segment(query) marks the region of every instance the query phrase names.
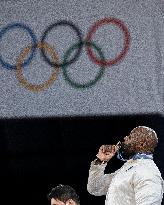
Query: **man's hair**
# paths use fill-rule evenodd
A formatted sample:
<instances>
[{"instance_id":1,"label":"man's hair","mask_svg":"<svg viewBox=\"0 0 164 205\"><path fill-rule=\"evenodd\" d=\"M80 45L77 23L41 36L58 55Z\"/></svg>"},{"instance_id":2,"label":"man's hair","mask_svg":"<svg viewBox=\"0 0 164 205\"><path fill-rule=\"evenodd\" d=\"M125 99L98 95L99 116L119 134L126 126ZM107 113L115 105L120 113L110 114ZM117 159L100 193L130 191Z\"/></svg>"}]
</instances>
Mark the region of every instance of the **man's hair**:
<instances>
[{"instance_id":1,"label":"man's hair","mask_svg":"<svg viewBox=\"0 0 164 205\"><path fill-rule=\"evenodd\" d=\"M59 200L65 203L70 199L71 199L77 203L77 205L80 205L80 201L79 197L76 192L71 186L67 185L64 185L60 184L54 188L53 187L50 193L49 193L47 197L48 197L48 200L51 200L53 197L55 200Z\"/></svg>"},{"instance_id":2,"label":"man's hair","mask_svg":"<svg viewBox=\"0 0 164 205\"><path fill-rule=\"evenodd\" d=\"M137 139L137 141L143 143L141 142L146 142L146 145L145 146L140 148L142 151L149 152L153 153L156 146L157 146L158 142L158 138L156 132L152 129L148 127L144 126L139 126L135 128L131 131L131 135L132 133Z\"/></svg>"}]
</instances>

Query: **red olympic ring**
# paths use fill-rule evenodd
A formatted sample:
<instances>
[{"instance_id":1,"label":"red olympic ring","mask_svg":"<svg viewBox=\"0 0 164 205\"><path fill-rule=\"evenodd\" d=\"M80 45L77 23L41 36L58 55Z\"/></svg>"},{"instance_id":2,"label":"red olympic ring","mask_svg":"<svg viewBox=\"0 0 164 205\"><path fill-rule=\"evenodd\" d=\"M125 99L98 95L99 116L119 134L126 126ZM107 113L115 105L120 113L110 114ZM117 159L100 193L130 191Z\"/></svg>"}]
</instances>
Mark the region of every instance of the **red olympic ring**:
<instances>
[{"instance_id":1,"label":"red olympic ring","mask_svg":"<svg viewBox=\"0 0 164 205\"><path fill-rule=\"evenodd\" d=\"M86 40L90 42L92 42L93 35L99 27L104 25L107 24L113 24L117 26L123 31L124 37L124 46L122 50L114 59L106 61L105 60L101 60L97 59L92 50L92 47L87 47L87 53L92 61L97 64L103 66L101 65L107 66L111 66L117 63L124 58L128 51L130 46L130 34L128 29L122 21L118 19L114 18L106 18L96 21L90 29L87 35Z\"/></svg>"}]
</instances>

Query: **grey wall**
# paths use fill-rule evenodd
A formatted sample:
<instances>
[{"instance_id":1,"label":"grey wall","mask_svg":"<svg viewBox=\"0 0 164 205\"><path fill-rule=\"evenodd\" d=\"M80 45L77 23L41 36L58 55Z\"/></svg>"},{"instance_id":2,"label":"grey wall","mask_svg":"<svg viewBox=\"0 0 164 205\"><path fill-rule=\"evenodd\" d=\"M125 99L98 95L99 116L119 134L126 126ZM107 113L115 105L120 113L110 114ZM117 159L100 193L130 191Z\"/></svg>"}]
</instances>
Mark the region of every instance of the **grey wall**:
<instances>
[{"instance_id":1,"label":"grey wall","mask_svg":"<svg viewBox=\"0 0 164 205\"><path fill-rule=\"evenodd\" d=\"M0 1L0 31L9 24L17 22L22 23L30 27L34 32L39 43L44 31L49 25L62 20L71 21L81 30L83 39L85 39L89 29L96 21L105 18L115 18L121 20L129 30L131 39L129 49L126 55L118 62L111 66L106 66L102 77L94 86L87 88L76 88L70 85L65 79L63 75L62 68L60 68L57 78L49 88L39 92L34 92L27 89L18 82L15 69L8 69L0 65L0 118L25 117L68 116L106 115L153 113L163 113L163 91L164 85L163 81L164 49L164 28L163 5L163 1L135 0L105 0L101 1L95 0L71 0L67 1L51 0L19 0L17 1ZM93 39L96 45L100 47L106 59L112 59L116 57L124 47L124 36L120 28L113 24L109 24L100 27L96 32ZM0 56L9 63L14 64L16 63L21 51L30 44L30 36L20 29L14 29L7 32L0 40ZM70 78L79 83L85 83L93 79L100 70L100 66L90 60L86 52L84 47L77 61L67 67ZM59 57L59 61L63 62L63 57L67 49L75 43L77 43L77 38L72 30L67 26L61 26L52 30L45 41L54 48ZM41 83L48 79L51 73L55 69L44 61L40 54L40 50L38 48L36 54L29 65L25 66L23 70L25 78L30 82L34 84Z\"/></svg>"}]
</instances>

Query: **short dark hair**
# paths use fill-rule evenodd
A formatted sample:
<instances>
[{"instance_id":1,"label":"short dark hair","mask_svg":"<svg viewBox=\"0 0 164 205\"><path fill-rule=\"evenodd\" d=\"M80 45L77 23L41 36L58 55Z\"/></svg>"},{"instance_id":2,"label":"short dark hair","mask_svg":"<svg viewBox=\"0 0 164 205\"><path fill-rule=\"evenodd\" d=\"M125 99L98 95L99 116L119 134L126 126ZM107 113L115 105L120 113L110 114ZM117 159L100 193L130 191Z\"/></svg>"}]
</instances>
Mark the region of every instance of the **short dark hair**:
<instances>
[{"instance_id":1,"label":"short dark hair","mask_svg":"<svg viewBox=\"0 0 164 205\"><path fill-rule=\"evenodd\" d=\"M67 185L64 185L60 184L54 188L53 187L50 193L49 193L47 197L48 197L48 200L51 200L53 198L61 201L65 203L66 203L67 200L71 199L77 203L79 205L80 205L80 201L79 197L76 192L71 186Z\"/></svg>"}]
</instances>

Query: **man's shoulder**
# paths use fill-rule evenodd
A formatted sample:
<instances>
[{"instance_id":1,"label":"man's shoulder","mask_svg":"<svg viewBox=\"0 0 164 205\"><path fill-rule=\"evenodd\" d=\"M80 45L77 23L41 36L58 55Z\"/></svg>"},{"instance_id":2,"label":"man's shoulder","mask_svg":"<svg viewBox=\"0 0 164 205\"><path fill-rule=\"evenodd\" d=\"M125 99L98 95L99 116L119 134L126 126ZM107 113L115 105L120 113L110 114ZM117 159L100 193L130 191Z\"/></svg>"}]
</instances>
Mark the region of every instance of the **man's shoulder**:
<instances>
[{"instance_id":1,"label":"man's shoulder","mask_svg":"<svg viewBox=\"0 0 164 205\"><path fill-rule=\"evenodd\" d=\"M149 176L155 176L153 175L160 176L161 178L161 174L160 171L154 161L150 159L138 159L136 163L135 169L135 173L138 173L136 174L142 176L142 175L146 176L144 175Z\"/></svg>"}]
</instances>

